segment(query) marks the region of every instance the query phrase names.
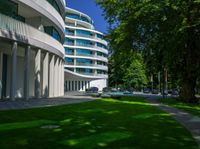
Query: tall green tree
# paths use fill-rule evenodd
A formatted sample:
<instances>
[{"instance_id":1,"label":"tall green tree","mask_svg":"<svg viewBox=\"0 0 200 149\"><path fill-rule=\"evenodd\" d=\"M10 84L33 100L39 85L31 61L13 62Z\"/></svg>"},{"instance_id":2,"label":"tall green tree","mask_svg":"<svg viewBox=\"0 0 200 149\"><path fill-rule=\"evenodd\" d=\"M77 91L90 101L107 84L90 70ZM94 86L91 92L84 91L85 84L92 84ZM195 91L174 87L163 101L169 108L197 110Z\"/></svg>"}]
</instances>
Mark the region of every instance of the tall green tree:
<instances>
[{"instance_id":1,"label":"tall green tree","mask_svg":"<svg viewBox=\"0 0 200 149\"><path fill-rule=\"evenodd\" d=\"M134 0L97 0L97 3L103 8L105 17L111 25L111 29L117 36L110 37L113 41L117 42L118 48L122 50L131 49L140 49L147 55L150 57L155 57L156 61L154 66L166 69L172 73L176 74L180 80L181 91L180 92L180 100L187 102L197 102L195 95L195 89L198 76L198 71L200 67L200 43L199 45L200 37L200 0L140 0L142 1Z\"/></svg>"},{"instance_id":2,"label":"tall green tree","mask_svg":"<svg viewBox=\"0 0 200 149\"><path fill-rule=\"evenodd\" d=\"M133 87L139 89L143 88L147 83L146 73L145 68L145 66L143 62L142 56L140 54L136 54L131 62L130 66L128 68L127 66L126 72L123 78L125 85L129 87Z\"/></svg>"}]
</instances>

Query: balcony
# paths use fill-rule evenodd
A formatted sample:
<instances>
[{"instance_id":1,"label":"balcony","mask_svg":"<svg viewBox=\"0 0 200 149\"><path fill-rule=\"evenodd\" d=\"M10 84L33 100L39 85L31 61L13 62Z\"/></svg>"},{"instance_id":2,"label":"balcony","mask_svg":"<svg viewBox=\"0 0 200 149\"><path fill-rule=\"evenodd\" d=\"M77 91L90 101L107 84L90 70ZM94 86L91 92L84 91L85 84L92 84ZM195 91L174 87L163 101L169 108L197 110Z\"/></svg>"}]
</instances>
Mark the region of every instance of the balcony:
<instances>
[{"instance_id":1,"label":"balcony","mask_svg":"<svg viewBox=\"0 0 200 149\"><path fill-rule=\"evenodd\" d=\"M46 0L21 0L19 1L28 7L32 6L30 7L35 10L50 20L53 20L52 24L53 22L59 29L60 34L64 35L64 29L65 25L62 17L56 9ZM63 5L63 2L62 3Z\"/></svg>"},{"instance_id":2,"label":"balcony","mask_svg":"<svg viewBox=\"0 0 200 149\"><path fill-rule=\"evenodd\" d=\"M52 53L56 54L61 57L64 57L64 48L61 43L56 40L52 37L45 33L40 31L37 29L29 25L11 18L2 14L0 14L0 36L4 38L7 38L13 40L19 41L26 44L32 45L32 46L47 50L48 51Z\"/></svg>"}]
</instances>

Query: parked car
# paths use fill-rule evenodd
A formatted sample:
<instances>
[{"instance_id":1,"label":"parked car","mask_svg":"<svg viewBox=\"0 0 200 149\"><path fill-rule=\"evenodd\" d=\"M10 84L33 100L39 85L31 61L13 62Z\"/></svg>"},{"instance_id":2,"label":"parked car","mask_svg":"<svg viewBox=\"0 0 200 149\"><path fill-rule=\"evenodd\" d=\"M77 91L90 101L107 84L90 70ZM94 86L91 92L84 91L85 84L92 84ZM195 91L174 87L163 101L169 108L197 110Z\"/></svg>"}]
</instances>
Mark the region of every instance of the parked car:
<instances>
[{"instance_id":1,"label":"parked car","mask_svg":"<svg viewBox=\"0 0 200 149\"><path fill-rule=\"evenodd\" d=\"M107 87L106 87L101 90L104 92L109 92L111 90Z\"/></svg>"},{"instance_id":2,"label":"parked car","mask_svg":"<svg viewBox=\"0 0 200 149\"><path fill-rule=\"evenodd\" d=\"M98 92L98 88L96 87L93 87L86 89L86 92L89 93L97 93Z\"/></svg>"},{"instance_id":3,"label":"parked car","mask_svg":"<svg viewBox=\"0 0 200 149\"><path fill-rule=\"evenodd\" d=\"M149 88L145 88L143 91L143 93L150 93L150 89Z\"/></svg>"},{"instance_id":4,"label":"parked car","mask_svg":"<svg viewBox=\"0 0 200 149\"><path fill-rule=\"evenodd\" d=\"M158 94L159 93L158 89L153 89L152 92L152 94Z\"/></svg>"},{"instance_id":5,"label":"parked car","mask_svg":"<svg viewBox=\"0 0 200 149\"><path fill-rule=\"evenodd\" d=\"M118 91L117 88L112 88L111 91L113 92L117 92Z\"/></svg>"},{"instance_id":6,"label":"parked car","mask_svg":"<svg viewBox=\"0 0 200 149\"><path fill-rule=\"evenodd\" d=\"M179 95L179 93L178 89L173 89L171 95Z\"/></svg>"}]
</instances>

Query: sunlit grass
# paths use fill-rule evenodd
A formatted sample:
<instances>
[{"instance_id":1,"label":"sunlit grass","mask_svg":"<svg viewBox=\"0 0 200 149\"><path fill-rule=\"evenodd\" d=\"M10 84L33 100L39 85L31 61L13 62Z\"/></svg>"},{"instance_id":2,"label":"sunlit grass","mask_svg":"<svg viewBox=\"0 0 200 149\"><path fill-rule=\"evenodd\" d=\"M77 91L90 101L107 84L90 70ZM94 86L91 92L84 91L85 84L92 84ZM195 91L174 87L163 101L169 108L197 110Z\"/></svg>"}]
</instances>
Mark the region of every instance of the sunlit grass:
<instances>
[{"instance_id":1,"label":"sunlit grass","mask_svg":"<svg viewBox=\"0 0 200 149\"><path fill-rule=\"evenodd\" d=\"M53 107L22 110L0 111L0 149L57 149L74 148L85 149L100 148L117 149L121 148L132 149L169 149L167 148L174 149L197 149L197 146L195 142L188 131L171 117L170 115L147 103L140 97L125 97L118 100L108 98L90 102L77 104ZM57 125L60 127L50 129L41 127L46 125Z\"/></svg>"},{"instance_id":2,"label":"sunlit grass","mask_svg":"<svg viewBox=\"0 0 200 149\"><path fill-rule=\"evenodd\" d=\"M170 99L166 98L168 99L158 99L158 101L162 103L167 104L176 108L178 108L186 111L187 112L191 113L192 114L200 117L200 104L186 103L181 102L176 100L177 99Z\"/></svg>"}]
</instances>

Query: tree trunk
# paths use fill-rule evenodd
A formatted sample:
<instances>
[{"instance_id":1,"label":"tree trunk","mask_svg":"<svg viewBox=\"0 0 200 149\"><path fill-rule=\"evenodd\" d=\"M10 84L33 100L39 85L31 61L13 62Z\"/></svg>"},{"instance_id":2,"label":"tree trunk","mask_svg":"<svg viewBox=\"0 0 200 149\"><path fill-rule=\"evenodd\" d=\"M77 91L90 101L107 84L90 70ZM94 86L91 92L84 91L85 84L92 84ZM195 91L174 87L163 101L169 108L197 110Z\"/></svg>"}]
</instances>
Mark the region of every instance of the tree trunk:
<instances>
[{"instance_id":1,"label":"tree trunk","mask_svg":"<svg viewBox=\"0 0 200 149\"><path fill-rule=\"evenodd\" d=\"M198 101L198 100L195 96L195 90L197 78L197 73L199 62L199 49L196 45L195 38L196 40L195 27L193 26L195 18L195 17L193 13L191 13L191 9L192 11L194 7L195 6L192 0L189 0L188 3L188 8L187 19L189 28L187 28L187 41L185 47L185 62L186 62L183 67L182 77L182 81L180 95L180 100L184 101L182 102L197 103Z\"/></svg>"},{"instance_id":2,"label":"tree trunk","mask_svg":"<svg viewBox=\"0 0 200 149\"><path fill-rule=\"evenodd\" d=\"M181 87L179 99L184 102L193 103L197 103L198 101L199 100L195 97L195 93L196 79L194 78L186 78L188 79L184 79L182 82L182 86Z\"/></svg>"}]
</instances>

